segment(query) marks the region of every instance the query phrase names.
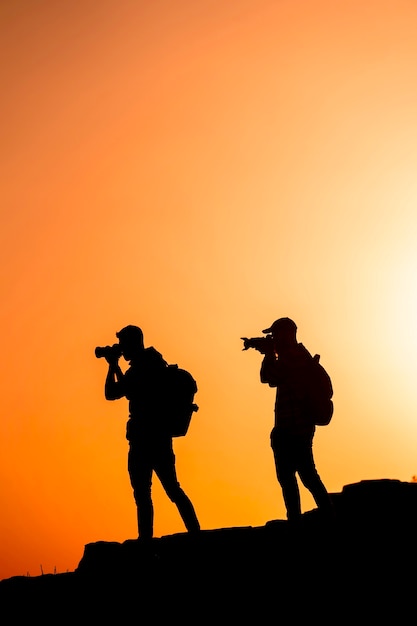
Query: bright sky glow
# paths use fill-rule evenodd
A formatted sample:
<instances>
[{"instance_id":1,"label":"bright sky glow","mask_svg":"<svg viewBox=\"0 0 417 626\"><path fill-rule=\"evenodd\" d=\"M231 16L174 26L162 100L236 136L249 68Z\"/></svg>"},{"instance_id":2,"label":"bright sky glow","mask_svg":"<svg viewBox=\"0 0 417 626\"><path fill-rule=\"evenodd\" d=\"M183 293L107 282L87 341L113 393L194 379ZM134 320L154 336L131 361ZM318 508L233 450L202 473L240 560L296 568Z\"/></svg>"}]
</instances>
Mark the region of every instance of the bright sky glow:
<instances>
[{"instance_id":1,"label":"bright sky glow","mask_svg":"<svg viewBox=\"0 0 417 626\"><path fill-rule=\"evenodd\" d=\"M114 333L129 322L143 327L146 345L154 345L169 361L190 369L197 380L199 411L186 438L176 442L179 478L195 504L203 529L260 524L285 515L268 439L273 420L273 391L259 383L259 354L241 351L241 336L256 336L277 317L290 316L298 323L298 339L320 358L333 377L335 392L335 422L316 433L315 452L319 472L331 492L364 478L395 478L408 481L417 473L417 398L415 380L417 369L417 81L417 4L407 0L254 0L56 1L4 0L0 9L1 85L1 311L3 366L1 385L3 415L0 424L1 518L0 577L75 569L87 542L120 541L136 536L135 509L126 467L127 445L124 438L127 404L104 401L105 364L94 357L94 347L115 341ZM155 535L183 532L178 513L155 480ZM303 491L304 511L314 505Z\"/></svg>"}]
</instances>

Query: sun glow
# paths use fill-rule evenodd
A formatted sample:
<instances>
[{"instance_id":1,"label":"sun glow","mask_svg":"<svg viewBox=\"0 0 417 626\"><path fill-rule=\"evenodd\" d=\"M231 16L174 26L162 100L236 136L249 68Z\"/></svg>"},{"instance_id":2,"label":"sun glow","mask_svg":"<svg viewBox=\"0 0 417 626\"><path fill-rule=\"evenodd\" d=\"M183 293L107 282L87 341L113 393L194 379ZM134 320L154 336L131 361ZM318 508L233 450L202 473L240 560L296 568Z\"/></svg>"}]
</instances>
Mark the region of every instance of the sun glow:
<instances>
[{"instance_id":1,"label":"sun glow","mask_svg":"<svg viewBox=\"0 0 417 626\"><path fill-rule=\"evenodd\" d=\"M115 332L130 322L143 327L146 345L155 345L169 362L188 368L197 380L199 408L187 437L175 443L180 481L195 503L203 528L261 524L286 515L268 442L273 420L273 391L259 383L259 355L242 351L240 336L256 336L279 315L296 319L300 341L320 357L331 374L335 390L335 416L331 425L318 431L315 446L318 469L330 491L364 478L410 478L415 474L417 337L417 160L416 3L399 0L297 0L275 3L266 0L133 3L129 1L42 3L35 7L7 0L1 4L2 100L3 133L0 151L3 207L1 218L3 365L2 380L3 417L0 421L0 468L2 477L0 536L8 551L0 559L0 578L28 572L75 569L86 542L102 540L122 541L136 534L136 514L126 468L126 403L104 401L105 366L94 355L94 347L115 341ZM155 518L157 535L183 531L181 521L155 478ZM312 506L303 492L303 508Z\"/></svg>"}]
</instances>

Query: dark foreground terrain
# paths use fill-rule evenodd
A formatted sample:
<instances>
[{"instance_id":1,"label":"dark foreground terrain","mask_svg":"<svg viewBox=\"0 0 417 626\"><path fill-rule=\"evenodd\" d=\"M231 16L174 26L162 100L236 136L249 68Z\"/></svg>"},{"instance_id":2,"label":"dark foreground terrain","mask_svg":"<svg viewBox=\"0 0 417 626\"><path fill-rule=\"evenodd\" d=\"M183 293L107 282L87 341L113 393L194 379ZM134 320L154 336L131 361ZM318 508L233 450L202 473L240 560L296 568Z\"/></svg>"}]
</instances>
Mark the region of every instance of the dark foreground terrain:
<instances>
[{"instance_id":1,"label":"dark foreground terrain","mask_svg":"<svg viewBox=\"0 0 417 626\"><path fill-rule=\"evenodd\" d=\"M406 483L395 480L375 480L345 486L340 494L332 494L337 515L335 522L330 524L321 519L317 510L304 514L299 528L293 528L285 521L272 521L261 527L241 527L204 531L194 538L185 533L154 539L149 547L131 539L123 543L101 542L86 545L82 559L74 572L36 577L15 577L0 581L0 608L2 623L19 625L37 621L44 624L84 624L115 623L160 624L164 621L198 624L300 624L306 620L332 624L414 623L416 619L417 511L417 483Z\"/></svg>"}]
</instances>

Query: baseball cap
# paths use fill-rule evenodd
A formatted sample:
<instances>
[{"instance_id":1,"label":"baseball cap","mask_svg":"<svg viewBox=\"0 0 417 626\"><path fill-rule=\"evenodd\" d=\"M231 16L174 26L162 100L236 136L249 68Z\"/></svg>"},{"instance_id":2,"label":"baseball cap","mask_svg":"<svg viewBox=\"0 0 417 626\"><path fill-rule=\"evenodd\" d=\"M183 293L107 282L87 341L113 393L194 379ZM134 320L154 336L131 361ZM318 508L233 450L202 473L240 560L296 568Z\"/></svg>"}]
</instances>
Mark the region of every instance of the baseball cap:
<instances>
[{"instance_id":1,"label":"baseball cap","mask_svg":"<svg viewBox=\"0 0 417 626\"><path fill-rule=\"evenodd\" d=\"M294 332L298 329L294 321L287 317L276 319L273 323L269 328L263 330L262 333L266 333L290 332L288 331Z\"/></svg>"}]
</instances>

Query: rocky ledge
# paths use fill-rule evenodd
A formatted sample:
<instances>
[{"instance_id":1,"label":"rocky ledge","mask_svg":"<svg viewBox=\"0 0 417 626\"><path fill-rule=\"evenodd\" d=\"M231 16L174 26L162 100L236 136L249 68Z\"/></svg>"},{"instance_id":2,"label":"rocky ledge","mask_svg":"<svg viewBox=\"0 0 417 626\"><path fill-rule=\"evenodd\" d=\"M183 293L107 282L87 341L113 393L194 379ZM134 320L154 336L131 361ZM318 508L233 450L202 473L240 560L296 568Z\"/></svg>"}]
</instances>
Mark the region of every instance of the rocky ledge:
<instances>
[{"instance_id":1,"label":"rocky ledge","mask_svg":"<svg viewBox=\"0 0 417 626\"><path fill-rule=\"evenodd\" d=\"M121 543L100 541L86 545L80 562L75 572L35 577L15 577L0 581L0 597L3 615L14 616L8 623L19 624L25 619L41 619L43 623L95 623L99 620L115 620L120 624L136 621L140 624L158 623L167 619L196 624L205 624L211 621L220 624L253 623L257 625L282 620L296 624L306 619L335 624L353 620L358 624L410 620L415 612L415 568L417 553L415 535L417 524L417 484L388 479L361 482L345 486L341 493L332 494L336 515L333 521L322 519L317 509L306 513L296 528L283 520L273 520L260 527L241 527L204 530L195 536L184 533L154 539L147 544L132 539Z\"/></svg>"}]
</instances>

